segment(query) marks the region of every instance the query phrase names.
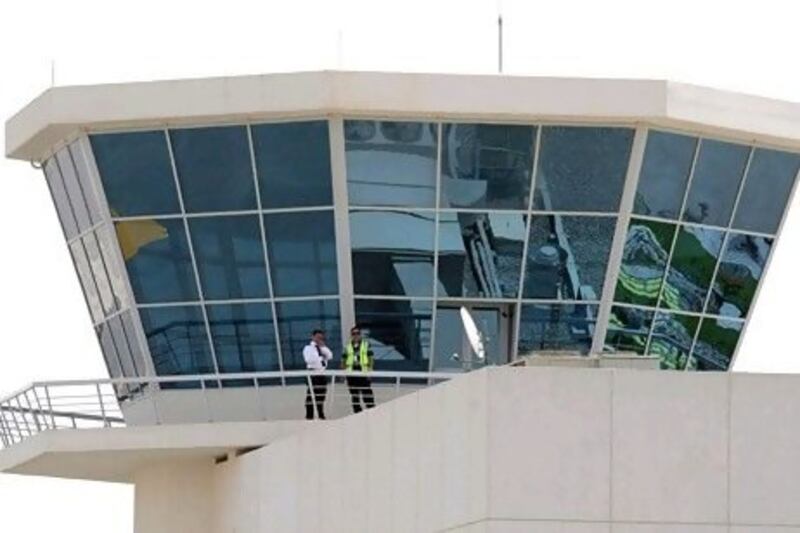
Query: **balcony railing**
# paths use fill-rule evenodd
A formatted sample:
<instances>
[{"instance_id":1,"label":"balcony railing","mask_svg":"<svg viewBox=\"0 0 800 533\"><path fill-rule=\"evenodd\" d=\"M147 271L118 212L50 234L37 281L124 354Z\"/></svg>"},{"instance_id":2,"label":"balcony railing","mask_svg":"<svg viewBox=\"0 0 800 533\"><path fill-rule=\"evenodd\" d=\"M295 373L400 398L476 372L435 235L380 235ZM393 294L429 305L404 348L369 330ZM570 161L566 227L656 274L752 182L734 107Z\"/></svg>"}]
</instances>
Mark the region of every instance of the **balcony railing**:
<instances>
[{"instance_id":1,"label":"balcony railing","mask_svg":"<svg viewBox=\"0 0 800 533\"><path fill-rule=\"evenodd\" d=\"M202 411L201 420L209 422L228 421L212 409L210 398L221 391L252 390L259 405L258 416L251 416L252 421L281 420L302 418L304 405L296 405L295 416L286 416L286 410L263 400L260 391L293 390L292 402L302 401L314 375L324 375L327 379L327 388L323 406L330 419L350 413L352 384L346 378L370 376L369 391L378 405L419 389L447 380L459 374L451 373L404 372L373 371L369 373L341 371L327 371L323 374L304 370L297 371L175 376L36 382L14 393L0 399L0 448L8 448L42 432L54 430L123 427L127 425L124 414L127 407L145 407L152 424L172 423L162 415L160 402L164 395L191 391L198 396L198 403L191 408ZM312 394L310 399L316 412L316 397Z\"/></svg>"}]
</instances>

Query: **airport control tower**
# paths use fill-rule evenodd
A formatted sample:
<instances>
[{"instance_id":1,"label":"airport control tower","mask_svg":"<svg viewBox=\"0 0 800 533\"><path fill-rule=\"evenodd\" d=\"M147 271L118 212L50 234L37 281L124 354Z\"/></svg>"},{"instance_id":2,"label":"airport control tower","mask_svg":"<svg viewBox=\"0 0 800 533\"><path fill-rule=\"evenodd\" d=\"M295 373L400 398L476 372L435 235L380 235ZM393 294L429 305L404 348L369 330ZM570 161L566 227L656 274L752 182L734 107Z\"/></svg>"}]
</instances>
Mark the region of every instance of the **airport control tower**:
<instances>
[{"instance_id":1,"label":"airport control tower","mask_svg":"<svg viewBox=\"0 0 800 533\"><path fill-rule=\"evenodd\" d=\"M800 105L662 81L541 78L325 71L290 74L51 88L6 122L6 156L42 167L109 374L99 379L37 383L0 399L0 471L136 483L136 532L171 531L608 531L616 523L742 527L800 526L800 517L776 503L761 514L746 475L753 462L795 442L770 406L800 413L800 380L730 375L800 171ZM352 371L342 370L344 349L352 327L359 326L375 357L368 380L378 407L351 416ZM327 422L303 419L313 378L302 353L315 329L324 330L334 356L325 370ZM319 442L330 454L318 471L305 471L302 457ZM351 490L363 495L371 510L355 517L341 500ZM800 451L773 472L775 494L793 467L800 474ZM738 457L736 436L752 432L764 448ZM597 522L598 529L556 529Z\"/></svg>"}]
</instances>

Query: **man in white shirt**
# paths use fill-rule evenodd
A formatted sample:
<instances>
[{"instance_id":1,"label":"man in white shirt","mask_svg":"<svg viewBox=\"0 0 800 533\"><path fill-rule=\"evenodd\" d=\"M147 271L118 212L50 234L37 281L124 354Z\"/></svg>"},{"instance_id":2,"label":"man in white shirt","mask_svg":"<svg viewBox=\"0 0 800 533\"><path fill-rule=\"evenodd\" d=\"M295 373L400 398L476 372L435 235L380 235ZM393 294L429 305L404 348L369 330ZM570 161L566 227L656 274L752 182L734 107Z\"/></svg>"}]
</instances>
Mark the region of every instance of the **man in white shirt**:
<instances>
[{"instance_id":1,"label":"man in white shirt","mask_svg":"<svg viewBox=\"0 0 800 533\"><path fill-rule=\"evenodd\" d=\"M315 329L312 333L312 337L310 342L303 350L303 357L305 361L307 369L316 372L310 376L310 386L308 386L305 402L306 414L306 419L311 421L314 417L314 405L319 419L325 419L324 410L324 405L327 389L327 378L324 373L328 363L333 357L331 350L325 345L325 332L319 329Z\"/></svg>"}]
</instances>

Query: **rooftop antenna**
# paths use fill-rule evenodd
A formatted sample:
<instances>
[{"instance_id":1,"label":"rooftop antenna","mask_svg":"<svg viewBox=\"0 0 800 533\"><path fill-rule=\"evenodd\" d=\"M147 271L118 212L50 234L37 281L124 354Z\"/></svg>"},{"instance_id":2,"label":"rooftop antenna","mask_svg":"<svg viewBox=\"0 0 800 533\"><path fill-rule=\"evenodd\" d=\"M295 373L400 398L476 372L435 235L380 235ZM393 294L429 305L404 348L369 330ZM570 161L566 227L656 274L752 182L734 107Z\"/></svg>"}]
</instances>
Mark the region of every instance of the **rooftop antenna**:
<instances>
[{"instance_id":1,"label":"rooftop antenna","mask_svg":"<svg viewBox=\"0 0 800 533\"><path fill-rule=\"evenodd\" d=\"M502 4L502 0L498 0L497 5L498 17L497 21L498 25L498 71L501 75L503 72L503 27Z\"/></svg>"}]
</instances>

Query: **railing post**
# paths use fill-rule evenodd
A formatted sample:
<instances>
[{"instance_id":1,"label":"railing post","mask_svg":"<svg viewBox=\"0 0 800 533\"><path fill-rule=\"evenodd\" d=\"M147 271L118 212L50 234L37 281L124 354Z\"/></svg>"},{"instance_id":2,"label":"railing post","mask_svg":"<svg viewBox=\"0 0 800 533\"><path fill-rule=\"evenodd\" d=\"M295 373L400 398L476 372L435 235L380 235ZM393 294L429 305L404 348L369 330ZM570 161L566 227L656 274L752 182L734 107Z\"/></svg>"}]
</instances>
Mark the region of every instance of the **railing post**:
<instances>
[{"instance_id":1,"label":"railing post","mask_svg":"<svg viewBox=\"0 0 800 533\"><path fill-rule=\"evenodd\" d=\"M15 398L18 407L18 411L22 417L25 427L29 436L33 434L31 430L29 421L27 417L25 416L25 412L18 395ZM21 438L21 433L20 436Z\"/></svg>"},{"instance_id":2,"label":"railing post","mask_svg":"<svg viewBox=\"0 0 800 533\"><path fill-rule=\"evenodd\" d=\"M310 370L306 375L307 385L307 398L310 397L312 404L313 412L312 419L316 416L318 412L317 405L317 396L312 383Z\"/></svg>"},{"instance_id":3,"label":"railing post","mask_svg":"<svg viewBox=\"0 0 800 533\"><path fill-rule=\"evenodd\" d=\"M1 436L4 447L10 446L9 437L10 439L10 432L5 416L5 411L0 404L0 438Z\"/></svg>"},{"instance_id":4,"label":"railing post","mask_svg":"<svg viewBox=\"0 0 800 533\"><path fill-rule=\"evenodd\" d=\"M41 433L41 425L38 418L38 413L33 409L32 404L28 396L28 389L23 394L24 397L28 406L28 413L32 416L35 428L37 433Z\"/></svg>"},{"instance_id":5,"label":"railing post","mask_svg":"<svg viewBox=\"0 0 800 533\"><path fill-rule=\"evenodd\" d=\"M57 429L57 425L55 419L50 393L48 384L44 386L45 395L47 402L48 408L50 415L52 425L54 429Z\"/></svg>"},{"instance_id":6,"label":"railing post","mask_svg":"<svg viewBox=\"0 0 800 533\"><path fill-rule=\"evenodd\" d=\"M42 418L42 421L46 429L51 429L48 422L38 394L36 391L36 386L32 386L32 392L36 401L37 405L37 410L39 414Z\"/></svg>"},{"instance_id":7,"label":"railing post","mask_svg":"<svg viewBox=\"0 0 800 533\"><path fill-rule=\"evenodd\" d=\"M208 423L213 422L213 418L207 394L207 388L206 390L205 380L201 379L200 381L203 398L207 416L206 417ZM217 384L221 387L221 383Z\"/></svg>"},{"instance_id":8,"label":"railing post","mask_svg":"<svg viewBox=\"0 0 800 533\"><path fill-rule=\"evenodd\" d=\"M103 427L111 427L107 419L105 407L103 399L102 394L101 388L99 383L96 383L95 386L98 397L102 417L103 421Z\"/></svg>"}]
</instances>

